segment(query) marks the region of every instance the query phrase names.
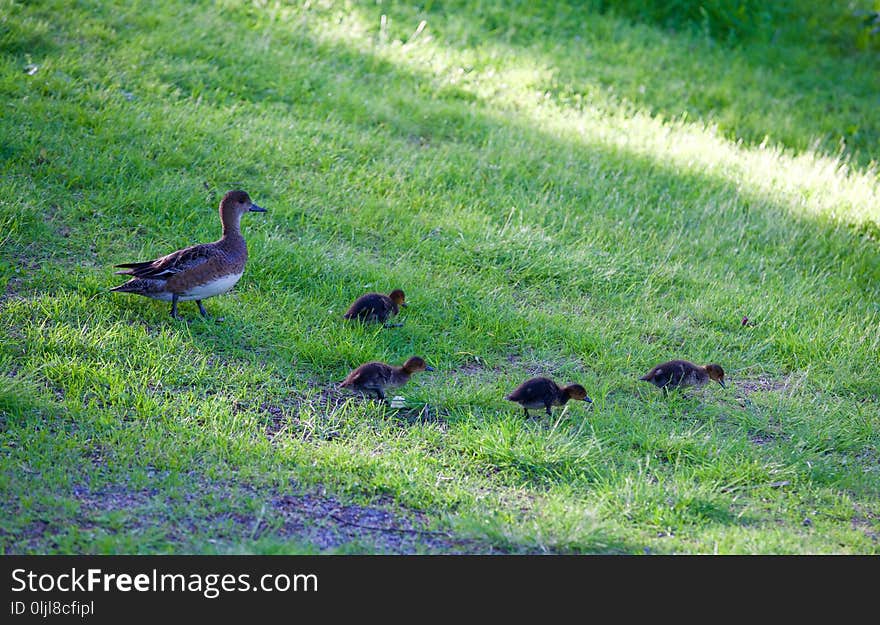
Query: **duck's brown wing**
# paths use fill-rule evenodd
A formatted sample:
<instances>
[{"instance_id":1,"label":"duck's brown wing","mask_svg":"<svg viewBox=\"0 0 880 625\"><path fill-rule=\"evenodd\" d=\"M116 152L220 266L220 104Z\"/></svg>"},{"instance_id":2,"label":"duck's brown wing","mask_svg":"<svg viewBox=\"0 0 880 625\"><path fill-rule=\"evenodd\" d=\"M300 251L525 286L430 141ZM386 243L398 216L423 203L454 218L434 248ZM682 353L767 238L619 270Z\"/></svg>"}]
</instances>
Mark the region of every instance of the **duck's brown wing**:
<instances>
[{"instance_id":1,"label":"duck's brown wing","mask_svg":"<svg viewBox=\"0 0 880 625\"><path fill-rule=\"evenodd\" d=\"M363 375L363 371L359 368L350 372L342 382L341 385L346 386L354 385L358 384L361 379Z\"/></svg>"},{"instance_id":2,"label":"duck's brown wing","mask_svg":"<svg viewBox=\"0 0 880 625\"><path fill-rule=\"evenodd\" d=\"M140 278L151 279L167 279L174 275L219 258L222 254L215 246L208 244L200 244L183 249L151 261L118 264L114 267L126 269L114 273L122 275L129 275Z\"/></svg>"},{"instance_id":3,"label":"duck's brown wing","mask_svg":"<svg viewBox=\"0 0 880 625\"><path fill-rule=\"evenodd\" d=\"M650 370L651 371L640 379L649 382L661 388L670 385L675 386L680 384L684 379L689 371L692 367L689 362L678 360L674 360L659 364Z\"/></svg>"},{"instance_id":4,"label":"duck's brown wing","mask_svg":"<svg viewBox=\"0 0 880 625\"><path fill-rule=\"evenodd\" d=\"M523 383L507 396L508 400L516 402L542 402L548 397L555 397L558 392L558 387L553 381L546 378L533 378Z\"/></svg>"},{"instance_id":5,"label":"duck's brown wing","mask_svg":"<svg viewBox=\"0 0 880 625\"><path fill-rule=\"evenodd\" d=\"M384 321L392 311L392 305L391 301L388 297L378 293L368 293L357 298L343 316L347 319L355 319L370 320L374 319Z\"/></svg>"}]
</instances>

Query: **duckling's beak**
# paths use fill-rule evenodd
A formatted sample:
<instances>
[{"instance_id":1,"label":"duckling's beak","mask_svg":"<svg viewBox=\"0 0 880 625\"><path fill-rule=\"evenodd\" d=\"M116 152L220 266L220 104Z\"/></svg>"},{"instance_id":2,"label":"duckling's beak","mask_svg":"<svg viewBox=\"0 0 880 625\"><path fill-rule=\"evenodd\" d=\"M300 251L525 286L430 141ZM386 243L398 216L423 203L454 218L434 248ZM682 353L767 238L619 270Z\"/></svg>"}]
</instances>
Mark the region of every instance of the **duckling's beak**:
<instances>
[{"instance_id":1,"label":"duckling's beak","mask_svg":"<svg viewBox=\"0 0 880 625\"><path fill-rule=\"evenodd\" d=\"M408 307L408 304L405 302L401 302L400 305L402 307Z\"/></svg>"},{"instance_id":2,"label":"duckling's beak","mask_svg":"<svg viewBox=\"0 0 880 625\"><path fill-rule=\"evenodd\" d=\"M434 368L426 365L425 370L428 371L434 371Z\"/></svg>"},{"instance_id":3,"label":"duckling's beak","mask_svg":"<svg viewBox=\"0 0 880 625\"><path fill-rule=\"evenodd\" d=\"M718 382L722 387L722 388L726 388L724 381L719 379Z\"/></svg>"},{"instance_id":4,"label":"duckling's beak","mask_svg":"<svg viewBox=\"0 0 880 625\"><path fill-rule=\"evenodd\" d=\"M593 400L589 397L588 396L584 398L584 401L588 403L593 403Z\"/></svg>"},{"instance_id":5,"label":"duckling's beak","mask_svg":"<svg viewBox=\"0 0 880 625\"><path fill-rule=\"evenodd\" d=\"M259 206L253 203L252 203L250 208L249 211L254 212L266 212L266 209Z\"/></svg>"}]
</instances>

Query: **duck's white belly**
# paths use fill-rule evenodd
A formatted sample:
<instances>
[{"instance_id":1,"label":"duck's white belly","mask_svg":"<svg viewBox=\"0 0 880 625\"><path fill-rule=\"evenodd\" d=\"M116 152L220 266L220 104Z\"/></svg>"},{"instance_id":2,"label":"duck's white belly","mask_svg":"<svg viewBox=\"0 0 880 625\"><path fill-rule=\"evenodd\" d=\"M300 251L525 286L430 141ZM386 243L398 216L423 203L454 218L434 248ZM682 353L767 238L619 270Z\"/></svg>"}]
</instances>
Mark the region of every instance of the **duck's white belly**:
<instances>
[{"instance_id":1,"label":"duck's white belly","mask_svg":"<svg viewBox=\"0 0 880 625\"><path fill-rule=\"evenodd\" d=\"M179 296L179 301L201 300L215 296L229 291L240 279L243 273L225 275L218 279L192 288L186 291ZM171 296L167 297L170 301Z\"/></svg>"}]
</instances>

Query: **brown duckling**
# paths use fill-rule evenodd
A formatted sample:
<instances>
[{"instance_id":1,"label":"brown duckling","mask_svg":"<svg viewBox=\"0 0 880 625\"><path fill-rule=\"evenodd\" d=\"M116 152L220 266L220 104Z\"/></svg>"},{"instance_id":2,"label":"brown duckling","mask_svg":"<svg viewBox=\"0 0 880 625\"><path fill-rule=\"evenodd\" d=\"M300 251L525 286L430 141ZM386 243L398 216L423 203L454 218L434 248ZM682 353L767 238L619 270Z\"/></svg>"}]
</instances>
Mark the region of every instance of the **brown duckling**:
<instances>
[{"instance_id":1,"label":"brown duckling","mask_svg":"<svg viewBox=\"0 0 880 625\"><path fill-rule=\"evenodd\" d=\"M407 382L413 373L420 371L434 371L432 367L428 366L422 358L415 356L410 358L400 368L380 362L369 362L361 365L349 373L349 374L339 386L355 390L367 395L371 392L375 393L378 399L385 399L384 389L388 387L396 387L401 386Z\"/></svg>"},{"instance_id":2,"label":"brown duckling","mask_svg":"<svg viewBox=\"0 0 880 625\"><path fill-rule=\"evenodd\" d=\"M667 393L670 388L681 388L689 386L703 386L711 380L717 381L724 388L724 372L721 366L717 364L711 364L700 366L685 360L672 360L657 365L639 379L653 384Z\"/></svg>"},{"instance_id":3,"label":"brown duckling","mask_svg":"<svg viewBox=\"0 0 880 625\"><path fill-rule=\"evenodd\" d=\"M178 319L177 307L179 301L195 301L202 316L207 318L208 314L203 305L202 300L227 292L236 284L243 274L248 255L246 244L240 230L240 222L242 215L248 212L266 212L263 208L254 203L245 191L234 190L225 194L219 206L219 210L222 227L222 237L216 242L194 245L153 260L114 265L124 269L115 273L132 277L126 282L109 291L132 293L155 299L171 302L171 317Z\"/></svg>"},{"instance_id":4,"label":"brown duckling","mask_svg":"<svg viewBox=\"0 0 880 625\"><path fill-rule=\"evenodd\" d=\"M571 399L580 400L592 403L584 388L578 384L572 384L561 388L551 379L544 377L534 377L524 382L505 398L520 404L524 410L527 419L530 415L529 408L536 409L545 408L548 416L552 416L551 409L552 405L563 406Z\"/></svg>"},{"instance_id":5,"label":"brown duckling","mask_svg":"<svg viewBox=\"0 0 880 625\"><path fill-rule=\"evenodd\" d=\"M407 307L404 291L396 288L387 295L372 292L363 295L356 299L344 315L345 319L367 322L381 322L387 327L399 327L403 324L390 324L384 323L390 318L398 314L400 307Z\"/></svg>"}]
</instances>

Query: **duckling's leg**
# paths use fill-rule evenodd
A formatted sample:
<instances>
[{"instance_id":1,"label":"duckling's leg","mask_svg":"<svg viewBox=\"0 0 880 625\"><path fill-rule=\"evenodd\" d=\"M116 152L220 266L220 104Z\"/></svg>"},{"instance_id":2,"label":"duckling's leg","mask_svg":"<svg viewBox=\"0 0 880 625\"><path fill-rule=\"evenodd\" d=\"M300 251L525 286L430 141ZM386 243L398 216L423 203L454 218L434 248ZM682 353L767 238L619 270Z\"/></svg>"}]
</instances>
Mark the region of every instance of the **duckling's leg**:
<instances>
[{"instance_id":1,"label":"duckling's leg","mask_svg":"<svg viewBox=\"0 0 880 625\"><path fill-rule=\"evenodd\" d=\"M385 395L381 388L377 388L375 389L374 389L378 399L382 400L386 399Z\"/></svg>"},{"instance_id":2,"label":"duckling's leg","mask_svg":"<svg viewBox=\"0 0 880 625\"><path fill-rule=\"evenodd\" d=\"M209 318L209 316L207 312L202 303L202 300L195 300L201 314L204 318Z\"/></svg>"},{"instance_id":3,"label":"duckling's leg","mask_svg":"<svg viewBox=\"0 0 880 625\"><path fill-rule=\"evenodd\" d=\"M172 303L171 314L172 318L179 320L180 318L177 313L177 305L179 296L176 294L172 294Z\"/></svg>"},{"instance_id":4,"label":"duckling's leg","mask_svg":"<svg viewBox=\"0 0 880 625\"><path fill-rule=\"evenodd\" d=\"M385 323L384 326L386 328L390 328L403 327L403 323L389 324L391 323Z\"/></svg>"},{"instance_id":5,"label":"duckling's leg","mask_svg":"<svg viewBox=\"0 0 880 625\"><path fill-rule=\"evenodd\" d=\"M551 404L552 403L546 402L545 403L545 407L548 417L552 417Z\"/></svg>"},{"instance_id":6,"label":"duckling's leg","mask_svg":"<svg viewBox=\"0 0 880 625\"><path fill-rule=\"evenodd\" d=\"M524 405L523 410L524 408L525 417L527 420L531 418L531 416L527 408Z\"/></svg>"}]
</instances>

